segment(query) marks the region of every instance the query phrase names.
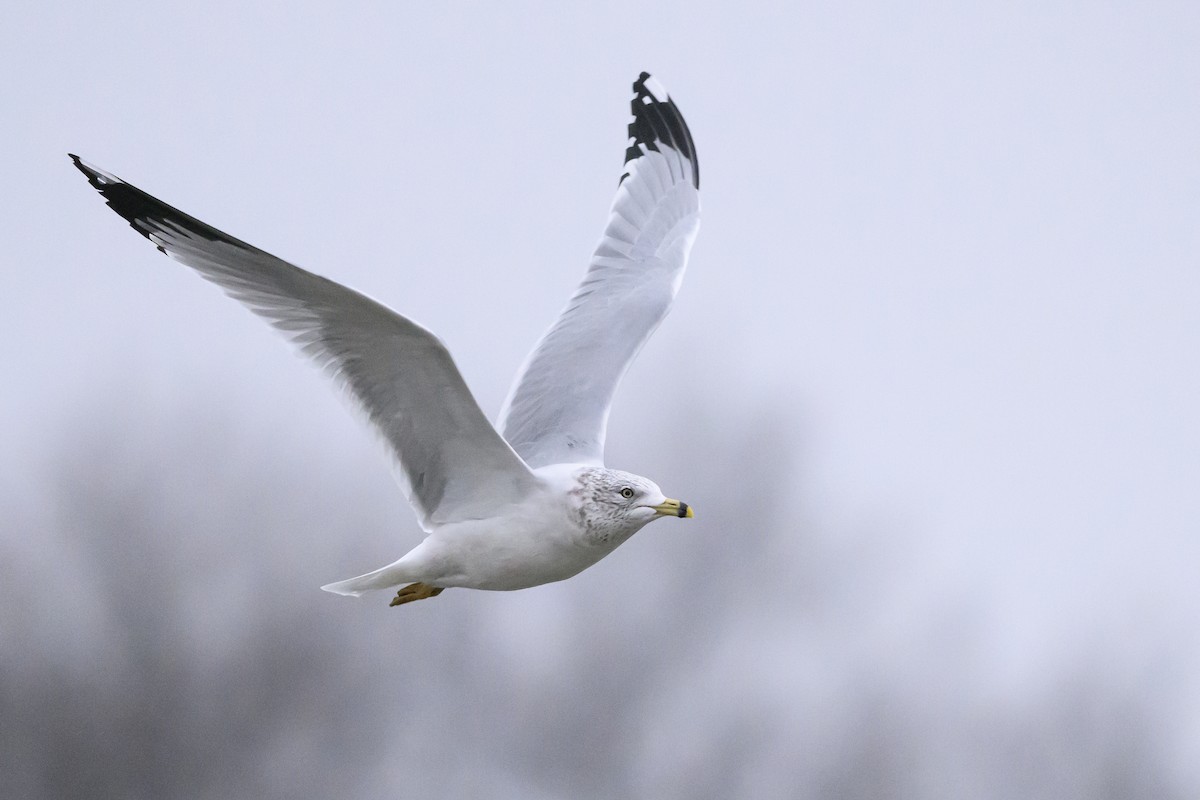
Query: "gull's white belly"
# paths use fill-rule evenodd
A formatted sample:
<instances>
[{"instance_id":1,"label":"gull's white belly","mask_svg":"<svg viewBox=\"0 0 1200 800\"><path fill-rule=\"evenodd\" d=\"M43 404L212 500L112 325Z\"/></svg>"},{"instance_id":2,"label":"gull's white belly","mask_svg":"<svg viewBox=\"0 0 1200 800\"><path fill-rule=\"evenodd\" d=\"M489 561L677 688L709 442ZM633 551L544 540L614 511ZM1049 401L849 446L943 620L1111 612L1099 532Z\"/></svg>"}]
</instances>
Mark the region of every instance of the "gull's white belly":
<instances>
[{"instance_id":1,"label":"gull's white belly","mask_svg":"<svg viewBox=\"0 0 1200 800\"><path fill-rule=\"evenodd\" d=\"M421 581L437 586L497 590L516 590L569 578L592 565L611 552L619 543L589 541L578 527L564 518L548 524L548 520L496 519L460 522L438 529L410 554L413 566L421 568Z\"/></svg>"},{"instance_id":2,"label":"gull's white belly","mask_svg":"<svg viewBox=\"0 0 1200 800\"><path fill-rule=\"evenodd\" d=\"M506 590L523 589L570 578L603 558L628 537L620 537L619 541L599 540L582 529L572 508L572 501L561 480L546 481L545 491L535 493L496 516L446 524L436 530L401 560L418 580L439 587Z\"/></svg>"},{"instance_id":3,"label":"gull's white belly","mask_svg":"<svg viewBox=\"0 0 1200 800\"><path fill-rule=\"evenodd\" d=\"M567 579L599 561L632 535L650 519L628 520L616 525L596 526L594 518L582 513L580 484L577 479L581 465L555 465L537 470L541 487L518 502L496 510L494 516L448 523L432 531L424 541L395 564L394 579L417 581L438 587L457 587L491 590L516 590Z\"/></svg>"}]
</instances>

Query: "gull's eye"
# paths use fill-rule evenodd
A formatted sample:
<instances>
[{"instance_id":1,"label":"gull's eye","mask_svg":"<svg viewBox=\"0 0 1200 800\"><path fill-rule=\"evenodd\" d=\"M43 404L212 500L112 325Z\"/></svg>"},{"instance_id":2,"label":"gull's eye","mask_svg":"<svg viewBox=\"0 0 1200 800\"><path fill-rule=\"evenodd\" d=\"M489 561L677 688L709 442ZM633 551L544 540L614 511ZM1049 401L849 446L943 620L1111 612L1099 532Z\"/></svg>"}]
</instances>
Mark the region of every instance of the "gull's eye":
<instances>
[{"instance_id":1,"label":"gull's eye","mask_svg":"<svg viewBox=\"0 0 1200 800\"><path fill-rule=\"evenodd\" d=\"M620 490L621 496L627 499L634 497L634 491L631 487L626 487Z\"/></svg>"}]
</instances>

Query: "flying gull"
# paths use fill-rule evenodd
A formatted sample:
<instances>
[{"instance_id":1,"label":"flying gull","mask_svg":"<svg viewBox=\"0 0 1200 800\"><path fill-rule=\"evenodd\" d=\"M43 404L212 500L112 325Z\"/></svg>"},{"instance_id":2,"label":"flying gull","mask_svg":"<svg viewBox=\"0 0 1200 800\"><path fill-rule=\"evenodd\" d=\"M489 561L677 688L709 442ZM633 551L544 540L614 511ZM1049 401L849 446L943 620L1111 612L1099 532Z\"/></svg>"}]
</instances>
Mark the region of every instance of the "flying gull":
<instances>
[{"instance_id":1,"label":"flying gull","mask_svg":"<svg viewBox=\"0 0 1200 800\"><path fill-rule=\"evenodd\" d=\"M639 350L667 313L680 286L699 223L698 162L689 128L661 84L644 72L633 85L632 114L623 170L605 229L580 286L521 367L495 427L486 419L442 342L428 330L354 290L297 267L199 221L74 155L70 157L115 212L168 256L192 268L279 329L346 388L384 438L398 466L397 477L428 536L402 558L373 572L321 588L349 596L401 585L392 606L432 597L451 587L512 591L568 578L599 561L646 524L661 517L693 517L691 506L666 496L652 480L603 466L603 449L610 406L618 383Z\"/></svg>"}]
</instances>

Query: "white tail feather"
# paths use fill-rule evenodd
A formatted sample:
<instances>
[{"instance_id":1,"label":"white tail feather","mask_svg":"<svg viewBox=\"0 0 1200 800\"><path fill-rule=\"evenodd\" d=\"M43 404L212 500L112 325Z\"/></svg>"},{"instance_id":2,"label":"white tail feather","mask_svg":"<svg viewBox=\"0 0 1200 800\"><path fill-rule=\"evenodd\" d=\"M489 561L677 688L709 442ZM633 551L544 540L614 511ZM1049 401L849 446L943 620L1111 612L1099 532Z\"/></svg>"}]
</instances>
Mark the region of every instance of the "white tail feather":
<instances>
[{"instance_id":1,"label":"white tail feather","mask_svg":"<svg viewBox=\"0 0 1200 800\"><path fill-rule=\"evenodd\" d=\"M403 565L401 560L374 571L357 577L321 586L322 590L341 595L357 597L368 591L390 588L416 579L410 573L407 565Z\"/></svg>"}]
</instances>

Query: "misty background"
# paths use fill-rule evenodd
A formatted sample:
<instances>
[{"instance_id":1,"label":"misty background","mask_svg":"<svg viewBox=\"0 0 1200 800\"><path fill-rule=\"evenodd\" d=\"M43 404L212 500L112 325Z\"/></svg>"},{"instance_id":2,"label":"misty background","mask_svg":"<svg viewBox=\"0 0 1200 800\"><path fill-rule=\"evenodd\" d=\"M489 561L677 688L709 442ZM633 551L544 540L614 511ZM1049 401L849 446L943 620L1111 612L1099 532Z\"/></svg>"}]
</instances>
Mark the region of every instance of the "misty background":
<instances>
[{"instance_id":1,"label":"misty background","mask_svg":"<svg viewBox=\"0 0 1200 800\"><path fill-rule=\"evenodd\" d=\"M1 52L6 190L0 196L3 385L0 395L0 795L5 797L992 798L1196 797L1200 792L1200 222L1200 7L1190 3L820 4L261 4L24 3L8 9ZM70 166L69 150L229 233L377 298L441 335L488 415L497 413L515 369L581 278L620 175L631 81L645 68L661 79L691 124L702 169L703 224L676 307L625 378L609 425L608 464L647 475L697 508L696 520L658 522L574 580L515 593L455 592L393 610L385 593L348 601L316 588L394 560L421 538L380 448L323 377L259 320L133 233Z\"/></svg>"}]
</instances>

